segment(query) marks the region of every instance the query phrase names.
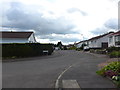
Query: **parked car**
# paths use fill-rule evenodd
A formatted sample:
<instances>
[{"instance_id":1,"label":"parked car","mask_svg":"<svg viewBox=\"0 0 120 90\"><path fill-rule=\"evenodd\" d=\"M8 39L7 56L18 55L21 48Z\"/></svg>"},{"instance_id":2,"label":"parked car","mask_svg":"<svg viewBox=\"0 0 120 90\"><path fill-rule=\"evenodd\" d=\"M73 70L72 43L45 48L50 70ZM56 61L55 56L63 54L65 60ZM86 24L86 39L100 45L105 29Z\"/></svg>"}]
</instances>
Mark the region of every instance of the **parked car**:
<instances>
[{"instance_id":1,"label":"parked car","mask_svg":"<svg viewBox=\"0 0 120 90\"><path fill-rule=\"evenodd\" d=\"M84 46L84 51L89 51L91 49L87 46Z\"/></svg>"}]
</instances>

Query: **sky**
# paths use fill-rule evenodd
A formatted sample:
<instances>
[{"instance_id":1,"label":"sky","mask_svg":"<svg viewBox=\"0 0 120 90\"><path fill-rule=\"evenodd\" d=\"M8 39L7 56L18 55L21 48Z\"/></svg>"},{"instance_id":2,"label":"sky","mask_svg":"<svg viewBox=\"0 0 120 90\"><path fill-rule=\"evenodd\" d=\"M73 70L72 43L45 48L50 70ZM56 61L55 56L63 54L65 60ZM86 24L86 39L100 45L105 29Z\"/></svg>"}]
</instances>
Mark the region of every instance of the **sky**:
<instances>
[{"instance_id":1,"label":"sky","mask_svg":"<svg viewBox=\"0 0 120 90\"><path fill-rule=\"evenodd\" d=\"M55 44L60 41L64 44L70 44L91 38L97 35L100 35L106 33L110 31L117 31L118 29L118 4L119 0L2 0L0 3L1 8L0 9L0 23L1 27L0 30L5 31L34 31L35 35L37 41L41 43L55 43Z\"/></svg>"}]
</instances>

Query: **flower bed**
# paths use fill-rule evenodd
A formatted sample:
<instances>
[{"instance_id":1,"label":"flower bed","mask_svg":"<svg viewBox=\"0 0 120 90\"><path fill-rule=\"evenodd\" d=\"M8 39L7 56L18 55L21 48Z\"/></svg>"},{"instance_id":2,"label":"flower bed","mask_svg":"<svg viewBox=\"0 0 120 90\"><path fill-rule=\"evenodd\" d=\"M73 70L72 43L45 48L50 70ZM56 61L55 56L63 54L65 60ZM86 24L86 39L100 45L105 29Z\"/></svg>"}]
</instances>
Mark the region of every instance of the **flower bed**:
<instances>
[{"instance_id":1,"label":"flower bed","mask_svg":"<svg viewBox=\"0 0 120 90\"><path fill-rule=\"evenodd\" d=\"M119 87L120 87L120 62L116 61L115 61L113 62L112 62L105 66L103 68L96 72L98 74L102 76L111 78L114 83Z\"/></svg>"}]
</instances>

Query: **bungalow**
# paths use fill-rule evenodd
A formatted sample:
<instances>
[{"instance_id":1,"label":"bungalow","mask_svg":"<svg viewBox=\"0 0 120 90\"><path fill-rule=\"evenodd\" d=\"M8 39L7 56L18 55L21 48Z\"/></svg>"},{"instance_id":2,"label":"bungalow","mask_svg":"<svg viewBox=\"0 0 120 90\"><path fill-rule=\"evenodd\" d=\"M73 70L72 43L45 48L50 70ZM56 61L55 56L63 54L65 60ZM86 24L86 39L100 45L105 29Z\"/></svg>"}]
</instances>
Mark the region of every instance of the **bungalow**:
<instances>
[{"instance_id":1,"label":"bungalow","mask_svg":"<svg viewBox=\"0 0 120 90\"><path fill-rule=\"evenodd\" d=\"M24 32L10 31L12 32L8 31L4 31L0 32L0 43L36 43L36 40L33 32Z\"/></svg>"},{"instance_id":2,"label":"bungalow","mask_svg":"<svg viewBox=\"0 0 120 90\"><path fill-rule=\"evenodd\" d=\"M108 45L110 47L114 46L115 47L120 47L120 31L113 33L109 36Z\"/></svg>"},{"instance_id":3,"label":"bungalow","mask_svg":"<svg viewBox=\"0 0 120 90\"><path fill-rule=\"evenodd\" d=\"M87 46L88 44L88 40L83 40L85 41L81 41L77 43L76 44L77 49L78 48L82 47L82 45L83 45Z\"/></svg>"},{"instance_id":4,"label":"bungalow","mask_svg":"<svg viewBox=\"0 0 120 90\"><path fill-rule=\"evenodd\" d=\"M109 36L114 32L109 32L109 33L98 36L92 38L88 40L88 45L90 49L96 49L107 48L108 46L108 40Z\"/></svg>"}]
</instances>

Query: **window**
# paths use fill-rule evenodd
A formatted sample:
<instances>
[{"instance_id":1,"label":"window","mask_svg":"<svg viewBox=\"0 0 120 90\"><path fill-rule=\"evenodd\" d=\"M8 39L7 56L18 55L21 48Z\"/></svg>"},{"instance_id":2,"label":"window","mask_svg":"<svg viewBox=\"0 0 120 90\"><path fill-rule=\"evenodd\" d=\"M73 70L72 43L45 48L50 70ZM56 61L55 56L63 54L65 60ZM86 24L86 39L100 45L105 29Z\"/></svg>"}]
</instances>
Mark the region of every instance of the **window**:
<instances>
[{"instance_id":1,"label":"window","mask_svg":"<svg viewBox=\"0 0 120 90\"><path fill-rule=\"evenodd\" d=\"M115 36L115 45L120 45L120 35L116 35L118 36Z\"/></svg>"},{"instance_id":2,"label":"window","mask_svg":"<svg viewBox=\"0 0 120 90\"><path fill-rule=\"evenodd\" d=\"M112 43L112 37L113 36L109 37L109 43Z\"/></svg>"}]
</instances>

